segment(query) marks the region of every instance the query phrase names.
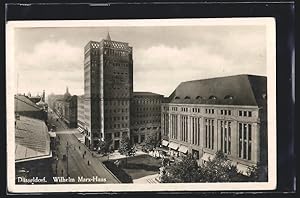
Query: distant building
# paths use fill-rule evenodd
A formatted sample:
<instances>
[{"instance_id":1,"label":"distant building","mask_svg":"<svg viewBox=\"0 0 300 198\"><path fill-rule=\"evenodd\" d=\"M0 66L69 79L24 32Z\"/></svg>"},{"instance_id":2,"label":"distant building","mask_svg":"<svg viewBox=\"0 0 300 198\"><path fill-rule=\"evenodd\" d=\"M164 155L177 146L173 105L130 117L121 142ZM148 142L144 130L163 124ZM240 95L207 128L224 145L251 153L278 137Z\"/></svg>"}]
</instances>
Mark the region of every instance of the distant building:
<instances>
[{"instance_id":1,"label":"distant building","mask_svg":"<svg viewBox=\"0 0 300 198\"><path fill-rule=\"evenodd\" d=\"M163 96L161 95L149 92L133 92L133 95L131 103L131 119L130 117L131 123L131 139L133 143L139 143L144 142L145 138L150 135L156 137L158 141L160 139L161 117L161 105L163 100Z\"/></svg>"},{"instance_id":2,"label":"distant building","mask_svg":"<svg viewBox=\"0 0 300 198\"><path fill-rule=\"evenodd\" d=\"M55 101L58 100L63 99L64 95L56 95L52 93L53 94L48 95L47 99L48 105L48 107L52 109L53 111L55 107L54 106Z\"/></svg>"},{"instance_id":3,"label":"distant building","mask_svg":"<svg viewBox=\"0 0 300 198\"><path fill-rule=\"evenodd\" d=\"M14 99L15 104L14 105L15 109L15 113L25 116L42 120L46 122L48 117L47 112L45 108L45 106L40 106L36 104L26 96L24 95L15 95L15 101Z\"/></svg>"},{"instance_id":4,"label":"distant building","mask_svg":"<svg viewBox=\"0 0 300 198\"><path fill-rule=\"evenodd\" d=\"M123 135L129 136L130 130L130 101L133 89L133 79L132 75L133 70L132 47L127 43L116 41L112 41L108 33L107 38L99 42L95 41L88 42L84 49L84 102L85 122L87 129L87 133L85 143L89 148L94 149L99 141L107 139L112 139L114 148L119 149L120 140Z\"/></svg>"},{"instance_id":5,"label":"distant building","mask_svg":"<svg viewBox=\"0 0 300 198\"><path fill-rule=\"evenodd\" d=\"M64 98L58 99L56 99L54 103L54 109L55 111L61 119L63 119L66 124L71 128L76 128L77 126L77 96L75 95L72 96L69 92L68 87L66 88L66 92L63 97Z\"/></svg>"},{"instance_id":6,"label":"distant building","mask_svg":"<svg viewBox=\"0 0 300 198\"><path fill-rule=\"evenodd\" d=\"M170 96L168 101L162 105L162 145L169 147L171 155L180 156L190 153L201 163L213 158L215 153L219 150L223 151L237 166L237 168L245 174L249 166L260 164L267 165L267 94L267 81L266 77L249 75L238 75L232 76L183 82L178 86Z\"/></svg>"}]
</instances>

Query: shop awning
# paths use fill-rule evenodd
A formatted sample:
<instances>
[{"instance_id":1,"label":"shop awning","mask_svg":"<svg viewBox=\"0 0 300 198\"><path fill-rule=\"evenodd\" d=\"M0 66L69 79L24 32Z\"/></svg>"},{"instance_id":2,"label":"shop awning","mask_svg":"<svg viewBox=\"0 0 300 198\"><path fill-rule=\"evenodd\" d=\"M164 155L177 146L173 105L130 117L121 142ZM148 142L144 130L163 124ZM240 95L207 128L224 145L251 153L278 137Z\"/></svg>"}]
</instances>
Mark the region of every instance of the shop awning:
<instances>
[{"instance_id":1,"label":"shop awning","mask_svg":"<svg viewBox=\"0 0 300 198\"><path fill-rule=\"evenodd\" d=\"M246 165L241 164L237 164L237 170L242 174L246 176L249 176L248 170L248 166Z\"/></svg>"},{"instance_id":2,"label":"shop awning","mask_svg":"<svg viewBox=\"0 0 300 198\"><path fill-rule=\"evenodd\" d=\"M78 127L78 129L80 133L84 132L84 130L80 127Z\"/></svg>"},{"instance_id":3,"label":"shop awning","mask_svg":"<svg viewBox=\"0 0 300 198\"><path fill-rule=\"evenodd\" d=\"M173 142L169 142L171 143L167 146L170 148L174 150L177 150L179 148L179 144Z\"/></svg>"},{"instance_id":4,"label":"shop awning","mask_svg":"<svg viewBox=\"0 0 300 198\"><path fill-rule=\"evenodd\" d=\"M205 161L209 161L209 159L212 160L215 156L211 154L207 153L204 153L201 159Z\"/></svg>"},{"instance_id":5,"label":"shop awning","mask_svg":"<svg viewBox=\"0 0 300 198\"><path fill-rule=\"evenodd\" d=\"M180 146L178 151L183 153L186 154L188 152L188 148L186 146L180 145Z\"/></svg>"},{"instance_id":6,"label":"shop awning","mask_svg":"<svg viewBox=\"0 0 300 198\"><path fill-rule=\"evenodd\" d=\"M168 146L169 142L165 140L162 140L162 145L164 146Z\"/></svg>"}]
</instances>

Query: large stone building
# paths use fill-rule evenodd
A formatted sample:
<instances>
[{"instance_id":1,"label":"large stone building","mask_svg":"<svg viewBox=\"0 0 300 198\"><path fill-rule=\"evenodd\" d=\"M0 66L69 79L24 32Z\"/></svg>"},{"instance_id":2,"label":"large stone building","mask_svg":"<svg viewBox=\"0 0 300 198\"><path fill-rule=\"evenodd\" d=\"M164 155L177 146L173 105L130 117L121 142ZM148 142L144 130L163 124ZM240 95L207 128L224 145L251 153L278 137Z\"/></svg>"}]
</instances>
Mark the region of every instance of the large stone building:
<instances>
[{"instance_id":1,"label":"large stone building","mask_svg":"<svg viewBox=\"0 0 300 198\"><path fill-rule=\"evenodd\" d=\"M201 163L213 158L215 153L220 150L227 154L228 158L234 162L239 170L246 174L247 167L259 164L267 165L267 102L266 98L267 90L267 77L248 75L237 75L233 76L191 81L181 83L170 96L168 101L162 105L162 144L170 148L170 154L178 156L190 153Z\"/></svg>"},{"instance_id":2,"label":"large stone building","mask_svg":"<svg viewBox=\"0 0 300 198\"><path fill-rule=\"evenodd\" d=\"M163 100L163 96L161 95L149 92L133 92L133 95L131 103L131 113L130 117L131 123L131 138L133 143L139 143L144 142L145 138L150 135L156 137L158 141L160 139L161 117L161 105Z\"/></svg>"},{"instance_id":3,"label":"large stone building","mask_svg":"<svg viewBox=\"0 0 300 198\"><path fill-rule=\"evenodd\" d=\"M68 88L66 88L66 92L63 97L64 98L57 99L55 100L54 105L54 110L61 119L63 119L66 124L71 128L76 128L77 126L77 96L75 95L72 96L69 92Z\"/></svg>"},{"instance_id":4,"label":"large stone building","mask_svg":"<svg viewBox=\"0 0 300 198\"><path fill-rule=\"evenodd\" d=\"M127 43L116 41L112 41L108 33L107 38L99 42L95 41L88 42L84 49L84 101L85 123L87 129L87 133L85 139L85 144L92 149L94 149L100 140L109 139L113 139L113 148L118 149L120 142L120 138L124 135L129 136L130 130L130 100L133 90L133 76L132 72L133 66L132 51L132 47Z\"/></svg>"}]
</instances>

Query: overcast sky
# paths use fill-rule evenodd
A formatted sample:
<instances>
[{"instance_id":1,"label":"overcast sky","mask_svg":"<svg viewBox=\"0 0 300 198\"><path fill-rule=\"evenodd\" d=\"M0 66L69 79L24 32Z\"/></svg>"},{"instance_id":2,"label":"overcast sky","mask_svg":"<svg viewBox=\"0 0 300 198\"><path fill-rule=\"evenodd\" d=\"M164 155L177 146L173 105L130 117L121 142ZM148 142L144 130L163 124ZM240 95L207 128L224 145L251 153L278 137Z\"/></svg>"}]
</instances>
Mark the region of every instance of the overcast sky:
<instances>
[{"instance_id":1,"label":"overcast sky","mask_svg":"<svg viewBox=\"0 0 300 198\"><path fill-rule=\"evenodd\" d=\"M41 93L44 88L47 94L53 93L63 94L67 85L71 94L84 94L84 70L83 61L84 47L89 40L99 41L106 37L108 29L112 40L127 42L133 47L133 67L134 91L149 91L159 93L167 96L183 81L239 74L245 74L266 75L266 33L265 26L246 26L192 26L162 27L106 27L58 28L18 28L15 33L15 63L19 76L18 89L20 93L28 93L29 91L33 94Z\"/></svg>"}]
</instances>

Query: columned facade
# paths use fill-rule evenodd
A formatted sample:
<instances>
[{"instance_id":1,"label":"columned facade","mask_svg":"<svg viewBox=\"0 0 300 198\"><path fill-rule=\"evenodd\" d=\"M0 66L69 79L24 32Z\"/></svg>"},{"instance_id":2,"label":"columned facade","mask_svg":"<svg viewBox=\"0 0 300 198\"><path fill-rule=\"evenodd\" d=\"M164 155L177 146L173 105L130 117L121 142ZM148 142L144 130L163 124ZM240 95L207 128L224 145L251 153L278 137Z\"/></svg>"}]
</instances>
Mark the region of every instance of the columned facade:
<instances>
[{"instance_id":1,"label":"columned facade","mask_svg":"<svg viewBox=\"0 0 300 198\"><path fill-rule=\"evenodd\" d=\"M252 106L226 106L214 105L210 106L197 104L180 104L164 103L162 106L162 137L169 142L178 144L178 148L174 149L170 148L171 154L178 156L182 155L197 153L199 164L208 160L208 157L212 158L217 151L221 150L231 160L236 164L248 166L256 165L259 161L260 140L259 135L259 128L258 107ZM188 148L187 152L182 153L177 149L181 146L184 146ZM251 116L239 116L239 111L250 113ZM220 113L225 110L230 111L230 115L225 116ZM209 108L214 110L209 113L205 110Z\"/></svg>"}]
</instances>

